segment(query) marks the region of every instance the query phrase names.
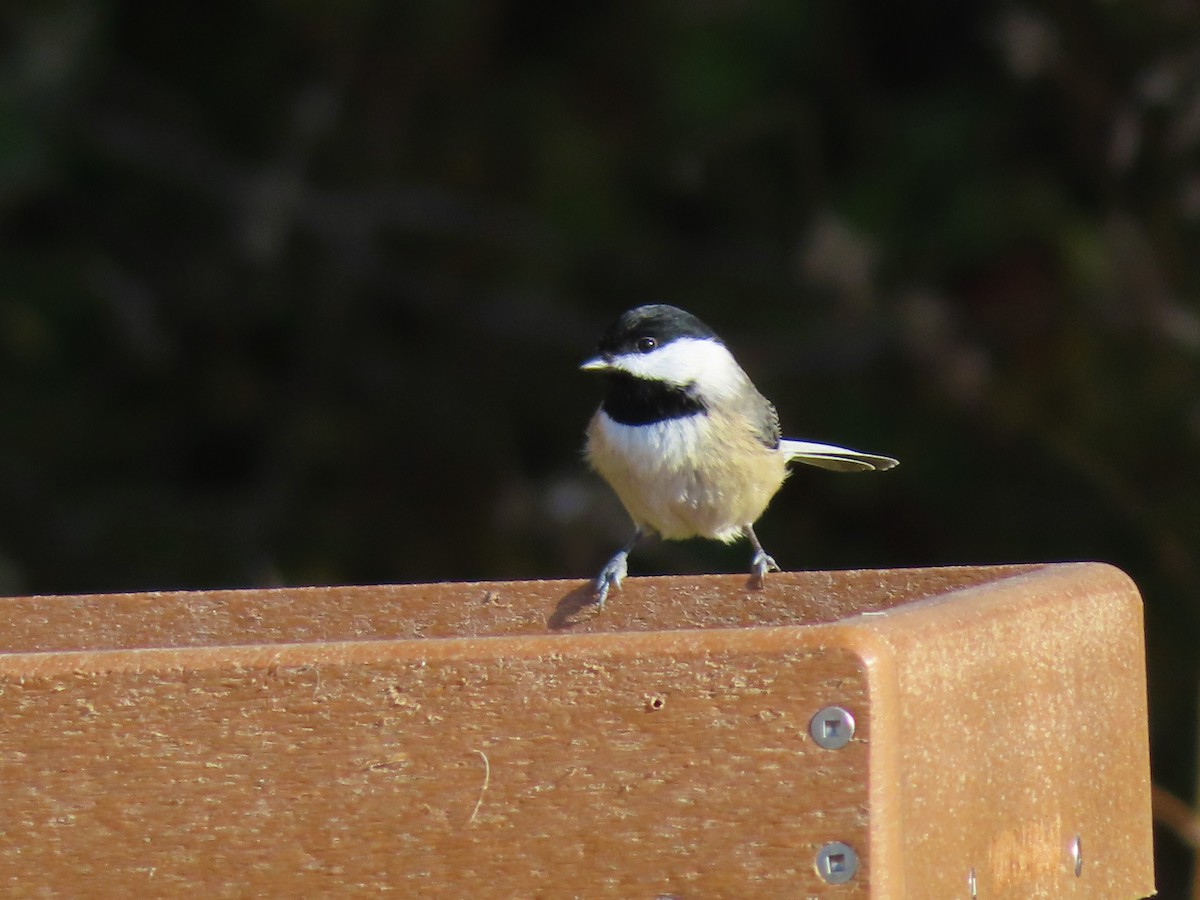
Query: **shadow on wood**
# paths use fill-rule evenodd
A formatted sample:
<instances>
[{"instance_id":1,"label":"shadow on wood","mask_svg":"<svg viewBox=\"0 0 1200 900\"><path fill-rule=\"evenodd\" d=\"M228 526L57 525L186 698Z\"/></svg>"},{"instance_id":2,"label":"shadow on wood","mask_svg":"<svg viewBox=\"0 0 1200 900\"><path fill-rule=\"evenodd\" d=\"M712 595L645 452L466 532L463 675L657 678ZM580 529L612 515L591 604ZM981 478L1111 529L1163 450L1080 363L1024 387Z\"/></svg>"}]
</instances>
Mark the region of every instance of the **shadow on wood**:
<instances>
[{"instance_id":1,"label":"shadow on wood","mask_svg":"<svg viewBox=\"0 0 1200 900\"><path fill-rule=\"evenodd\" d=\"M0 884L21 893L235 896L375 892L385 885L413 896L956 897L1031 897L1141 898L1153 891L1141 601L1131 581L1110 566L1070 565L776 574L762 591L748 590L744 575L630 579L599 613L578 581L385 586L0 599L0 777L5 787Z\"/></svg>"}]
</instances>

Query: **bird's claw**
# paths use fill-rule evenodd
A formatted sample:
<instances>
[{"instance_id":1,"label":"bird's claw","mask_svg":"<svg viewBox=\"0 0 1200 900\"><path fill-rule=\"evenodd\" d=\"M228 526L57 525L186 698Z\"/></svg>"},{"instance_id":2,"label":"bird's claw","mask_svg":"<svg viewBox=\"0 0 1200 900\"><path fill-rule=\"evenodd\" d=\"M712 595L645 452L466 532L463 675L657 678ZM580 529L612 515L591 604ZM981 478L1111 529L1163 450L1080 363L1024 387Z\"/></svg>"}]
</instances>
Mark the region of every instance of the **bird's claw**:
<instances>
[{"instance_id":1,"label":"bird's claw","mask_svg":"<svg viewBox=\"0 0 1200 900\"><path fill-rule=\"evenodd\" d=\"M628 570L627 565L628 551L623 550L612 557L603 568L594 582L593 602L598 606L603 607L610 590L614 588L619 590Z\"/></svg>"},{"instance_id":2,"label":"bird's claw","mask_svg":"<svg viewBox=\"0 0 1200 900\"><path fill-rule=\"evenodd\" d=\"M782 571L781 568L772 557L762 550L758 550L752 560L752 575L755 585L760 588L764 586L766 573L773 571Z\"/></svg>"}]
</instances>

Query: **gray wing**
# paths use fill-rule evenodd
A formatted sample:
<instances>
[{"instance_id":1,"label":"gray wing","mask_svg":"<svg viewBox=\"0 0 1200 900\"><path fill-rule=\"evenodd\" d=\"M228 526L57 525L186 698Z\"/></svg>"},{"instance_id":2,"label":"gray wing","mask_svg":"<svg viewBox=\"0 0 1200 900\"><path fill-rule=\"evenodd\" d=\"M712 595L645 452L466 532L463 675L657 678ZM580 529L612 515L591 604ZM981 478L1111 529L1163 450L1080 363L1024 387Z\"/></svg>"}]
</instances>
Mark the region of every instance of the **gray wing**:
<instances>
[{"instance_id":1,"label":"gray wing","mask_svg":"<svg viewBox=\"0 0 1200 900\"><path fill-rule=\"evenodd\" d=\"M778 414L773 404L755 390L757 415L752 423L756 437L767 447L771 449L776 449L780 446L781 432Z\"/></svg>"}]
</instances>

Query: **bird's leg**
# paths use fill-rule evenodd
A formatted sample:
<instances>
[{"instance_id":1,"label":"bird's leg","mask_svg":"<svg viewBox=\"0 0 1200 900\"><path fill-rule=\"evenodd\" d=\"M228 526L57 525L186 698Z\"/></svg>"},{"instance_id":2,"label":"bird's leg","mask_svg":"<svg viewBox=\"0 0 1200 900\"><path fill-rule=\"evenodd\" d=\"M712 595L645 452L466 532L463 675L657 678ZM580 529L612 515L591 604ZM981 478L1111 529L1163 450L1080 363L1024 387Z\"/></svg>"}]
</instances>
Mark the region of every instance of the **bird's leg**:
<instances>
[{"instance_id":1,"label":"bird's leg","mask_svg":"<svg viewBox=\"0 0 1200 900\"><path fill-rule=\"evenodd\" d=\"M606 564L601 570L594 583L593 602L602 607L606 600L611 588L620 588L622 581L627 574L627 559L630 552L644 534L639 526L630 539Z\"/></svg>"},{"instance_id":2,"label":"bird's leg","mask_svg":"<svg viewBox=\"0 0 1200 900\"><path fill-rule=\"evenodd\" d=\"M746 525L744 529L745 533L749 539L755 552L752 561L752 576L760 588L764 585L767 572L774 571L781 571L780 567L770 555L764 550L751 525Z\"/></svg>"}]
</instances>

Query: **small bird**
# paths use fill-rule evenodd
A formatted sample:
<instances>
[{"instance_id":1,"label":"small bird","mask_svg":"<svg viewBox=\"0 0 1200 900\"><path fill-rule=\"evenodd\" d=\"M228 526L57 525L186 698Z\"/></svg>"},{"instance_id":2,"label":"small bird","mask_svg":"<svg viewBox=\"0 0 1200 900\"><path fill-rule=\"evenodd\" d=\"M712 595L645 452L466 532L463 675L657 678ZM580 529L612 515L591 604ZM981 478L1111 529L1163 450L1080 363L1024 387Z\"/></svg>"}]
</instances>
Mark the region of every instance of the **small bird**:
<instances>
[{"instance_id":1,"label":"small bird","mask_svg":"<svg viewBox=\"0 0 1200 900\"><path fill-rule=\"evenodd\" d=\"M636 526L632 537L605 565L594 582L593 601L602 606L612 588L619 588L627 572L628 555L641 537L655 532L666 540L699 536L729 543L746 536L753 547L752 574L760 587L767 572L780 569L758 540L753 527L787 476L790 460L839 472L882 471L898 465L897 459L821 443L781 439L778 415L773 405L761 395L720 338L695 316L668 304L640 305L622 314L603 335L596 352L580 369L601 374L606 382L604 399L587 428L586 459L615 491Z\"/></svg>"}]
</instances>

